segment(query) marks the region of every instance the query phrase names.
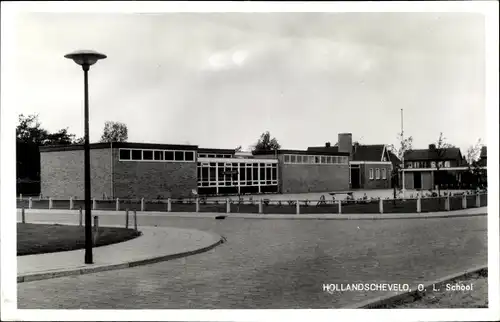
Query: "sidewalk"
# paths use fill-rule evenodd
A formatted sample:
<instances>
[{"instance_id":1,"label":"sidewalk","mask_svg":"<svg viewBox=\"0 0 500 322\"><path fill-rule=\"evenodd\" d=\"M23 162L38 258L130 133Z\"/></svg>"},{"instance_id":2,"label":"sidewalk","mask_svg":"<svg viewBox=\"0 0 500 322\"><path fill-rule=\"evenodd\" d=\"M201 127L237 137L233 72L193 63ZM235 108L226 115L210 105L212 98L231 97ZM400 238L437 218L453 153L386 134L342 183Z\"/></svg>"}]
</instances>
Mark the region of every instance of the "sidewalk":
<instances>
[{"instance_id":1,"label":"sidewalk","mask_svg":"<svg viewBox=\"0 0 500 322\"><path fill-rule=\"evenodd\" d=\"M232 213L218 213L202 212L198 213L178 212L151 212L147 211L143 212L139 211L137 213L138 217L146 216L150 217L155 216L189 218L214 218L220 216L225 216L229 218L258 219L312 219L335 220L366 220L389 219L409 219L434 218L457 217L487 215L487 207L481 207L479 208L470 208L453 211L449 211L422 213L403 213L381 214L377 213L367 214L278 214L254 214ZM41 214L74 215L76 219L78 215L78 210L46 209L26 209L24 213L32 215ZM92 210L92 214L96 215L124 216L125 211ZM17 208L18 220L21 210Z\"/></svg>"},{"instance_id":2,"label":"sidewalk","mask_svg":"<svg viewBox=\"0 0 500 322\"><path fill-rule=\"evenodd\" d=\"M93 248L93 256L94 264L84 264L84 249L79 250L35 255L17 256L17 277L18 283L36 280L53 278L72 275L78 275L137 266L183 257L207 251L222 243L222 237L215 234L191 229L185 229L166 227L140 227L141 236L125 242Z\"/></svg>"}]
</instances>

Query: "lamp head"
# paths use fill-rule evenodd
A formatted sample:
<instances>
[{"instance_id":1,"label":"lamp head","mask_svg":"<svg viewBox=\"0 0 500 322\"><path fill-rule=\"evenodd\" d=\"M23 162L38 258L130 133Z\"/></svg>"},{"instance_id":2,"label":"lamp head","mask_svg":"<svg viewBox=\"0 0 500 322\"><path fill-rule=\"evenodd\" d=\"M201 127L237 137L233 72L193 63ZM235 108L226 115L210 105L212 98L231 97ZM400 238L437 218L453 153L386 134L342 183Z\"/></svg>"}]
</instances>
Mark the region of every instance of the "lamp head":
<instances>
[{"instance_id":1,"label":"lamp head","mask_svg":"<svg viewBox=\"0 0 500 322\"><path fill-rule=\"evenodd\" d=\"M66 55L64 57L72 60L79 65L84 66L90 66L96 63L98 60L107 58L107 56L98 52L90 50L80 50L73 52Z\"/></svg>"}]
</instances>

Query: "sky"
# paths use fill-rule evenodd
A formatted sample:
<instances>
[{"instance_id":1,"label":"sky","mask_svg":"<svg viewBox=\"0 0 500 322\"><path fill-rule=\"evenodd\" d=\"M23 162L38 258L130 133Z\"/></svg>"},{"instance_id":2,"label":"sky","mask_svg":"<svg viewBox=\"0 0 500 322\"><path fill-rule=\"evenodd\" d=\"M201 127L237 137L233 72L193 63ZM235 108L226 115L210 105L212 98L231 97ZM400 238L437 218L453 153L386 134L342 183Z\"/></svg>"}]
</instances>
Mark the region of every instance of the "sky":
<instances>
[{"instance_id":1,"label":"sky","mask_svg":"<svg viewBox=\"0 0 500 322\"><path fill-rule=\"evenodd\" d=\"M404 136L414 136L413 148L425 148L443 133L448 142L465 149L480 138L486 143L484 19L480 14L468 13L177 13L155 14L25 13L16 20L16 106L18 114L38 114L43 127L51 131L67 128L78 136L83 136L83 73L80 67L62 56L77 49L92 49L106 54L108 58L91 67L89 74L90 112L90 140L97 141L100 137L106 120L126 123L129 133L129 142L192 144L207 148L234 148L242 144L244 149L255 142L263 131L269 131L285 149L302 149L336 142L338 133L349 132L361 144L396 144L401 127L401 109L404 109Z\"/></svg>"}]
</instances>

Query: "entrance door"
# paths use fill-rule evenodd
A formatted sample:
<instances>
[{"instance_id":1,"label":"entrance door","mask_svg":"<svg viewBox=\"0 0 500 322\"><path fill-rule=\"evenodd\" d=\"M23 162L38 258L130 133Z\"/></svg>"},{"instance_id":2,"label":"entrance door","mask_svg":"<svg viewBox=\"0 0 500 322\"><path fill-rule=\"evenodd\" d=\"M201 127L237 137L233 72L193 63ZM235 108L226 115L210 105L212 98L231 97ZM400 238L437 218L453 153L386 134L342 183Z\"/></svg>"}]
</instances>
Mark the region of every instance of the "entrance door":
<instances>
[{"instance_id":1,"label":"entrance door","mask_svg":"<svg viewBox=\"0 0 500 322\"><path fill-rule=\"evenodd\" d=\"M413 173L414 185L414 189L422 189L422 177L420 172L415 172Z\"/></svg>"},{"instance_id":2,"label":"entrance door","mask_svg":"<svg viewBox=\"0 0 500 322\"><path fill-rule=\"evenodd\" d=\"M351 188L354 189L360 189L360 169L358 168L352 168L350 169L351 179Z\"/></svg>"}]
</instances>

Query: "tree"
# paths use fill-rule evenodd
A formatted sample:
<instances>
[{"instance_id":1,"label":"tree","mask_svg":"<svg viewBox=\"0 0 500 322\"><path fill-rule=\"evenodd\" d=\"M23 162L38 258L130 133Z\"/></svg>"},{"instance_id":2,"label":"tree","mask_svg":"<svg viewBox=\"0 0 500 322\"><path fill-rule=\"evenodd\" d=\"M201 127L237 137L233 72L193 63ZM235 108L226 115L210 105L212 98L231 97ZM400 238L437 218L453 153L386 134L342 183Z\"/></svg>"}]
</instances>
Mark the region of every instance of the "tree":
<instances>
[{"instance_id":1,"label":"tree","mask_svg":"<svg viewBox=\"0 0 500 322\"><path fill-rule=\"evenodd\" d=\"M470 146L467 150L465 158L467 162L467 166L468 165L470 169L474 162L478 160L481 152L482 144L481 139L477 139L479 140L475 144Z\"/></svg>"},{"instance_id":2,"label":"tree","mask_svg":"<svg viewBox=\"0 0 500 322\"><path fill-rule=\"evenodd\" d=\"M435 164L436 168L435 175L435 179L437 179L438 193L439 198L440 196L442 180L442 172L440 172L441 169L448 150L455 147L447 142L445 137L444 137L442 132L441 132L438 139L434 145Z\"/></svg>"},{"instance_id":3,"label":"tree","mask_svg":"<svg viewBox=\"0 0 500 322\"><path fill-rule=\"evenodd\" d=\"M105 124L102 136L100 142L126 142L128 139L128 131L127 126L123 123L118 122L106 121Z\"/></svg>"},{"instance_id":4,"label":"tree","mask_svg":"<svg viewBox=\"0 0 500 322\"><path fill-rule=\"evenodd\" d=\"M398 159L402 162L405 154L412 150L413 140L412 136L405 138L402 132L397 135L398 141L399 141L397 145L392 144L388 146L389 151L395 155L396 155ZM391 175L391 181L393 186L394 200L396 197L396 186L399 186L401 188L405 188L400 186L399 181L399 174L403 175L405 174L400 172L403 167L403 163L396 163L393 168Z\"/></svg>"},{"instance_id":5,"label":"tree","mask_svg":"<svg viewBox=\"0 0 500 322\"><path fill-rule=\"evenodd\" d=\"M478 161L480 157L481 150L483 145L481 139L478 139L477 143L468 147L466 154L465 159L467 163L468 170L464 177L467 184L472 185L476 187L480 186L485 180L486 174L481 165Z\"/></svg>"},{"instance_id":6,"label":"tree","mask_svg":"<svg viewBox=\"0 0 500 322\"><path fill-rule=\"evenodd\" d=\"M262 133L260 138L253 148L253 152L268 152L275 151L281 148L281 146L278 142L276 138L271 138L270 131L265 131L267 132Z\"/></svg>"}]
</instances>

